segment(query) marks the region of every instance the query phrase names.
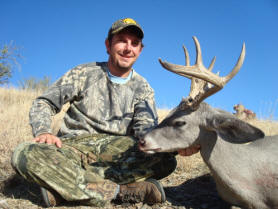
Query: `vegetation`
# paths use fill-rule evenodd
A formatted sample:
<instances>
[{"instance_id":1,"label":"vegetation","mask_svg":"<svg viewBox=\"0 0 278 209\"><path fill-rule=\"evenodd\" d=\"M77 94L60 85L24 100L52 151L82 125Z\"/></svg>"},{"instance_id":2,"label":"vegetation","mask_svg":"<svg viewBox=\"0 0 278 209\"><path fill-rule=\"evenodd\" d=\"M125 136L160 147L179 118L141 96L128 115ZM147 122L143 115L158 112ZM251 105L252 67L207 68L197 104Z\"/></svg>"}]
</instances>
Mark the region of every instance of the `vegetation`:
<instances>
[{"instance_id":1,"label":"vegetation","mask_svg":"<svg viewBox=\"0 0 278 209\"><path fill-rule=\"evenodd\" d=\"M19 54L18 49L11 41L11 43L2 47L0 47L0 85L3 84L8 83L9 79L12 75L12 71L16 64L18 67L19 65L17 61L21 56Z\"/></svg>"},{"instance_id":2,"label":"vegetation","mask_svg":"<svg viewBox=\"0 0 278 209\"><path fill-rule=\"evenodd\" d=\"M51 78L47 76L44 76L43 79L39 79L32 77L28 78L24 78L24 79L19 81L19 88L25 90L29 90L44 91L48 89L51 83Z\"/></svg>"},{"instance_id":3,"label":"vegetation","mask_svg":"<svg viewBox=\"0 0 278 209\"><path fill-rule=\"evenodd\" d=\"M22 56L19 54L19 50L18 47L13 44L13 42L9 43L11 44L6 44L1 47L0 45L0 85L6 84L9 83L9 79L12 77L13 71L13 70L16 66L19 67L18 60ZM51 78L47 76L45 76L41 79L40 79L33 77L25 78L19 81L18 84L20 89L27 90L45 91L50 85L51 83Z\"/></svg>"}]
</instances>

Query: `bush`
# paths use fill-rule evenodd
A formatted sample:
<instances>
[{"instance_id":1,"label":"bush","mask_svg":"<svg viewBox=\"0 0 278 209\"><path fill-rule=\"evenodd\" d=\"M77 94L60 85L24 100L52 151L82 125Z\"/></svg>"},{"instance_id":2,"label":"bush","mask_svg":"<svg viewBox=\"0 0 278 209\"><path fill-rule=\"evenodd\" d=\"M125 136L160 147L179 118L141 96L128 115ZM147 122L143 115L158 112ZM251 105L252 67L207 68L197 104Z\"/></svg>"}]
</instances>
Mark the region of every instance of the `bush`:
<instances>
[{"instance_id":1,"label":"bush","mask_svg":"<svg viewBox=\"0 0 278 209\"><path fill-rule=\"evenodd\" d=\"M31 90L42 91L42 92L48 89L51 84L51 78L47 76L45 76L41 79L38 79L34 77L27 78L23 78L25 79L19 81L19 88L25 90Z\"/></svg>"},{"instance_id":2,"label":"bush","mask_svg":"<svg viewBox=\"0 0 278 209\"><path fill-rule=\"evenodd\" d=\"M0 85L3 84L8 83L9 79L12 75L12 70L15 65L19 66L19 65L17 61L18 58L22 58L21 57L19 54L18 49L11 41L11 43L2 47L0 47Z\"/></svg>"}]
</instances>

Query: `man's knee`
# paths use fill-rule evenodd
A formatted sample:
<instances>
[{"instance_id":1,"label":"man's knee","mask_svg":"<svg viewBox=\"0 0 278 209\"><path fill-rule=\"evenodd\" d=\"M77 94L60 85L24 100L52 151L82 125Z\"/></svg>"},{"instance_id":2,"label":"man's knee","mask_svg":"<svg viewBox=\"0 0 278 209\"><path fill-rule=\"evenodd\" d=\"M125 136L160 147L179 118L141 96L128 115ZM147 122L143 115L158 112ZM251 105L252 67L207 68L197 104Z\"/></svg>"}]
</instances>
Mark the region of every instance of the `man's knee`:
<instances>
[{"instance_id":1,"label":"man's knee","mask_svg":"<svg viewBox=\"0 0 278 209\"><path fill-rule=\"evenodd\" d=\"M12 155L11 162L13 168L21 175L26 177L27 175L28 177L28 169L29 171L28 165L30 165L30 162L36 162L37 159L38 161L39 156L36 155L41 148L41 144L33 142L23 142L16 147Z\"/></svg>"},{"instance_id":2,"label":"man's knee","mask_svg":"<svg viewBox=\"0 0 278 209\"><path fill-rule=\"evenodd\" d=\"M21 165L19 164L23 164L27 161L26 160L24 156L27 154L26 150L28 150L30 145L34 144L31 142L24 142L20 144L15 148L15 149L12 155L11 162L12 165L14 169L18 170L18 167Z\"/></svg>"}]
</instances>

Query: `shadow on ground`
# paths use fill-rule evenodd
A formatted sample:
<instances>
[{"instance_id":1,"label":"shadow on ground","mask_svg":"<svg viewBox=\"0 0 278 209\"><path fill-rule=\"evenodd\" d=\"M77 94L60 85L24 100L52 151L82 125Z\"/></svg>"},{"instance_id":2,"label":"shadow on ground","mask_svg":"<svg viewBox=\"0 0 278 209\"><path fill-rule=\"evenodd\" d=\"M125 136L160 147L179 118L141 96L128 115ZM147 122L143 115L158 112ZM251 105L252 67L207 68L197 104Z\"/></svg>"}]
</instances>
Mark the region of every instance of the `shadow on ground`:
<instances>
[{"instance_id":1,"label":"shadow on ground","mask_svg":"<svg viewBox=\"0 0 278 209\"><path fill-rule=\"evenodd\" d=\"M28 200L33 204L43 208L45 207L45 203L43 201L40 188L37 184L26 181L26 180L17 174L13 174L8 178L5 181L1 182L0 191L4 196L8 198ZM75 202L74 202L69 202L62 204L65 206L75 206L79 204Z\"/></svg>"},{"instance_id":2,"label":"shadow on ground","mask_svg":"<svg viewBox=\"0 0 278 209\"><path fill-rule=\"evenodd\" d=\"M226 209L230 208L230 205L223 201L219 196L216 190L215 184L213 178L208 174L202 176L188 180L178 186L164 187L168 203L170 203L169 208L173 208L202 209ZM14 174L4 181L1 186L1 193L7 197L17 199L23 199L31 201L35 205L42 207L45 207L40 194L40 189L38 185L28 182L16 174Z\"/></svg>"},{"instance_id":3,"label":"shadow on ground","mask_svg":"<svg viewBox=\"0 0 278 209\"><path fill-rule=\"evenodd\" d=\"M170 187L164 187L168 203L169 201L172 206L182 206L186 208L194 208L199 209L203 208L214 209L226 209L230 208L230 205L221 199L217 193L216 186L212 177L208 174L202 176L188 180L178 186Z\"/></svg>"},{"instance_id":4,"label":"shadow on ground","mask_svg":"<svg viewBox=\"0 0 278 209\"><path fill-rule=\"evenodd\" d=\"M23 199L31 201L32 203L36 205L43 206L42 198L41 198L40 194L40 190L39 186L33 183L28 182L18 175L14 174L2 182L1 183L1 193L5 196L9 198L19 199Z\"/></svg>"}]
</instances>

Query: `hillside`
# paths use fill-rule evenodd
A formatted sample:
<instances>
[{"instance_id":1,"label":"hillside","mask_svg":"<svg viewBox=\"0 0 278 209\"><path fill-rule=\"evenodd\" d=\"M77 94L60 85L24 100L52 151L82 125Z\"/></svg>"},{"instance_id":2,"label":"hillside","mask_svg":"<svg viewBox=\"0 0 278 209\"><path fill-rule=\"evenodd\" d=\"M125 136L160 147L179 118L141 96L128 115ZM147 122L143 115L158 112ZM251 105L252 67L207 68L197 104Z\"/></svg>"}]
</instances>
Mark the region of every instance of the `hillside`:
<instances>
[{"instance_id":1,"label":"hillside","mask_svg":"<svg viewBox=\"0 0 278 209\"><path fill-rule=\"evenodd\" d=\"M0 208L8 208L12 209L17 208L35 209L43 207L42 200L39 193L38 186L28 183L16 175L10 165L10 159L13 149L20 143L32 139L31 129L28 123L28 113L33 99L39 95L39 92L35 92L13 89L6 89L0 88ZM203 162L199 154L188 157L182 157L178 156L178 166L175 172L162 181L166 191L167 198L167 202L161 205L154 205L152 208L223 208L226 207L226 203L220 199L215 189L214 182L209 173L209 170ZM278 134L278 121L256 120L249 121L251 124L263 130L266 135L273 135ZM166 116L169 110L158 110L160 122ZM128 206L128 208L151 208L146 205L138 204L136 205ZM76 208L81 209L90 207L69 205L65 208ZM56 125L63 114L63 110L62 113L54 118ZM123 206L110 205L109 208L123 208ZM61 209L66 207L56 207Z\"/></svg>"}]
</instances>

